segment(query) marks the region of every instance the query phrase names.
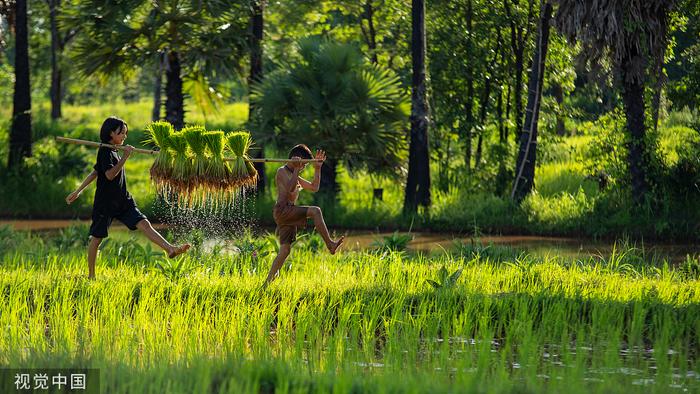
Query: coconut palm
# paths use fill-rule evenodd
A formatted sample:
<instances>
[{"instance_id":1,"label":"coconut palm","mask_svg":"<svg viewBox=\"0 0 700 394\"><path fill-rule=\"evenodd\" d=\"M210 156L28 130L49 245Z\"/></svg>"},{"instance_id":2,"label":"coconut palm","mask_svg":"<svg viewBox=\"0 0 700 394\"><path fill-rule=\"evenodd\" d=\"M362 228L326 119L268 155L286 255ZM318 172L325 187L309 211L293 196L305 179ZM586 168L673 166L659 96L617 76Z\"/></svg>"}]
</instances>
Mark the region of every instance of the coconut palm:
<instances>
[{"instance_id":1,"label":"coconut palm","mask_svg":"<svg viewBox=\"0 0 700 394\"><path fill-rule=\"evenodd\" d=\"M239 69L245 46L246 14L247 1L230 2L214 0L185 0L161 1L129 0L117 2L106 2L98 0L86 0L67 12L66 23L82 26L84 30L76 44L75 64L86 74L98 73L103 75L128 74L146 64L153 64L161 51L165 53L166 79L166 119L178 129L184 126L184 91L188 92L199 106L211 109L217 98L208 87L210 79L230 76Z\"/></svg>"},{"instance_id":2,"label":"coconut palm","mask_svg":"<svg viewBox=\"0 0 700 394\"><path fill-rule=\"evenodd\" d=\"M409 213L415 212L419 204L426 207L430 205L430 183L428 130L430 119L427 96L426 65L425 0L412 0L412 94L409 168L404 201L404 212Z\"/></svg>"},{"instance_id":3,"label":"coconut palm","mask_svg":"<svg viewBox=\"0 0 700 394\"><path fill-rule=\"evenodd\" d=\"M249 36L250 62L250 70L248 80L249 91L255 82L259 82L262 78L263 74L263 49L262 45L264 26L264 13L266 5L266 0L250 0L250 32ZM266 181L265 162L254 163L258 176L256 187L257 194L262 195L265 191ZM254 158L264 158L264 147L259 145L257 150L253 154ZM249 121L251 121L255 115L255 109L253 103L249 104Z\"/></svg>"},{"instance_id":4,"label":"coconut palm","mask_svg":"<svg viewBox=\"0 0 700 394\"><path fill-rule=\"evenodd\" d=\"M642 201L648 188L645 137L646 132L644 94L646 77L649 67L654 65L663 55L667 41L669 15L677 1L671 0L621 0L599 1L559 0L559 6L556 16L556 24L560 31L571 40L580 41L591 61L597 61L606 56L614 68L616 81L622 95L629 136L628 156L632 191L633 196L638 203Z\"/></svg>"},{"instance_id":5,"label":"coconut palm","mask_svg":"<svg viewBox=\"0 0 700 394\"><path fill-rule=\"evenodd\" d=\"M538 25L537 40L534 50L528 90L528 100L525 119L520 135L518 156L516 162L515 177L511 193L511 199L519 202L532 190L534 183L537 153L538 119L541 99L544 82L545 64L549 42L549 29L552 12L552 5L549 1L541 0L540 9L540 20Z\"/></svg>"},{"instance_id":6,"label":"coconut palm","mask_svg":"<svg viewBox=\"0 0 700 394\"><path fill-rule=\"evenodd\" d=\"M392 71L368 63L355 46L313 37L302 40L298 46L299 58L267 75L262 82L254 86L251 98L257 109L256 140L274 143L281 149L287 149L297 143L303 142L327 152L329 158L324 162L321 190L335 197L338 190L336 178L338 164L343 163L349 170L366 169L372 173L396 174L400 172L405 161L406 136L404 131L408 118L409 104L407 96L397 77Z\"/></svg>"}]
</instances>

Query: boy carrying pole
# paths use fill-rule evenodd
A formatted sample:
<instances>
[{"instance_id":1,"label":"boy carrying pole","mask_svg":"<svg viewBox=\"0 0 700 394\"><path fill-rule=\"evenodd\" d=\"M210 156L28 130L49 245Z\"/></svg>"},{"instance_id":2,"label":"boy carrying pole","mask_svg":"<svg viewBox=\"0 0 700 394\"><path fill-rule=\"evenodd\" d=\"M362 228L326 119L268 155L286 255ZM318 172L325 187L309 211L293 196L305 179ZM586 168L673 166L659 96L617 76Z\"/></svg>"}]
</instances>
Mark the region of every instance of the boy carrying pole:
<instances>
[{"instance_id":1,"label":"boy carrying pole","mask_svg":"<svg viewBox=\"0 0 700 394\"><path fill-rule=\"evenodd\" d=\"M273 261L272 265L264 285L265 286L275 279L279 270L291 252L291 244L296 240L297 226L305 226L308 218L312 218L316 229L322 237L331 254L335 253L344 240L343 236L336 240L331 239L320 208L316 206L299 206L295 205L300 190L304 189L315 193L319 190L322 162L326 159L325 151L317 150L315 157L312 157L312 151L305 145L301 144L293 147L289 155L290 161L276 171L275 180L278 192L277 201L273 208L273 217L277 225L276 232L280 240L280 251ZM312 183L298 176L305 167L306 163L300 162L301 159L318 159L314 163L314 177Z\"/></svg>"},{"instance_id":2,"label":"boy carrying pole","mask_svg":"<svg viewBox=\"0 0 700 394\"><path fill-rule=\"evenodd\" d=\"M89 279L95 279L95 264L98 248L102 240L108 236L108 229L113 219L117 219L123 223L131 230L139 229L153 242L159 246L172 258L185 252L190 248L189 244L174 246L162 237L152 226L148 219L138 209L132 197L127 189L124 166L134 147L126 144L122 158L118 155L116 150L105 147L99 148L93 172L87 176L80 186L65 199L68 205L78 198L84 188L88 186L93 180L97 179L97 187L94 199L90 234L91 238L88 248L88 257ZM128 125L122 120L115 117L109 117L103 123L100 133L101 142L115 145L123 145L128 133Z\"/></svg>"}]
</instances>

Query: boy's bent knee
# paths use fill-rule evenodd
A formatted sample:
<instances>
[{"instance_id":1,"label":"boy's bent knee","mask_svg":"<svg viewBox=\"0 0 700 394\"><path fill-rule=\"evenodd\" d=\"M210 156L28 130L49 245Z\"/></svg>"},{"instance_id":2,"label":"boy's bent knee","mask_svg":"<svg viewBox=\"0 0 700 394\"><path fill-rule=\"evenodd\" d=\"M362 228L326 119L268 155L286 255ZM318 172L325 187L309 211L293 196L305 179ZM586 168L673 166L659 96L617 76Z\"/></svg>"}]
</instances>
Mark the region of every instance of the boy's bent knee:
<instances>
[{"instance_id":1,"label":"boy's bent knee","mask_svg":"<svg viewBox=\"0 0 700 394\"><path fill-rule=\"evenodd\" d=\"M136 225L136 227L143 230L148 228L151 227L151 224L148 219L141 219Z\"/></svg>"},{"instance_id":2,"label":"boy's bent knee","mask_svg":"<svg viewBox=\"0 0 700 394\"><path fill-rule=\"evenodd\" d=\"M308 214L311 216L317 216L322 214L320 207L314 206L312 206L308 208Z\"/></svg>"}]
</instances>

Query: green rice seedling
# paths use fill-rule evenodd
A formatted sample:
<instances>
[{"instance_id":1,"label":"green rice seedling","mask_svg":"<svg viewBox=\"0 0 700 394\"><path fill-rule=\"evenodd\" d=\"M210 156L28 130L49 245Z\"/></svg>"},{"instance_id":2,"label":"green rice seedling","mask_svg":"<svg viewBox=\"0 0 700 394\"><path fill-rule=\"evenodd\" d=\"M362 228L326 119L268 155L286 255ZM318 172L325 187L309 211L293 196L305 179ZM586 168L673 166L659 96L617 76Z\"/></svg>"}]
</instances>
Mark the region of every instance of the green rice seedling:
<instances>
[{"instance_id":1,"label":"green rice seedling","mask_svg":"<svg viewBox=\"0 0 700 394\"><path fill-rule=\"evenodd\" d=\"M0 364L5 368L55 368L76 365L99 369L100 388L111 393L154 392L165 387L171 393L352 392L431 393L471 392L604 393L699 392L697 351L700 295L698 280L643 272L638 275L582 265L561 264L559 259L535 259L523 255L524 263L507 265L478 256L462 257L447 254L433 257L394 254L381 256L365 251L314 254L313 250L300 248L292 257L293 267L284 271L270 287L260 290L271 259L253 259L251 255L264 249L265 239L246 235L251 246L229 255L215 255L203 249L200 256L185 255L178 260L134 264L135 249L120 258L107 249L99 260L98 280L86 281L82 247L33 255L19 245L0 258L0 317ZM457 284L439 291L431 291L424 279ZM449 282L460 271L462 277Z\"/></svg>"},{"instance_id":2,"label":"green rice seedling","mask_svg":"<svg viewBox=\"0 0 700 394\"><path fill-rule=\"evenodd\" d=\"M230 172L229 177L229 185L233 187L254 187L257 181L257 172L248 159L247 152L252 142L249 131L238 131L226 134L227 145L227 149L232 155L231 159L228 163Z\"/></svg>"},{"instance_id":3,"label":"green rice seedling","mask_svg":"<svg viewBox=\"0 0 700 394\"><path fill-rule=\"evenodd\" d=\"M150 169L151 178L157 185L161 185L170 179L172 172L172 155L170 149L170 138L174 131L173 127L169 122L163 121L149 123L146 127L148 135L147 142L151 142L159 148L159 152Z\"/></svg>"},{"instance_id":4,"label":"green rice seedling","mask_svg":"<svg viewBox=\"0 0 700 394\"><path fill-rule=\"evenodd\" d=\"M171 135L169 148L174 152L173 159L172 174L169 185L171 191L179 195L188 195L192 188L191 177L192 169L191 158L188 153L188 145L185 136L180 132Z\"/></svg>"},{"instance_id":5,"label":"green rice seedling","mask_svg":"<svg viewBox=\"0 0 700 394\"><path fill-rule=\"evenodd\" d=\"M207 145L204 135L206 131L204 127L199 125L194 125L192 126L188 126L182 129L182 134L185 138L190 151L193 155L192 160L192 170L190 174L195 184L200 184L206 177L207 173L207 162L206 153Z\"/></svg>"},{"instance_id":6,"label":"green rice seedling","mask_svg":"<svg viewBox=\"0 0 700 394\"><path fill-rule=\"evenodd\" d=\"M208 161L206 155L207 145L204 135L206 131L204 127L200 125L193 125L182 128L182 133L187 143L192 160L191 163L192 167L190 172L189 185L187 199L188 205L193 205L202 206L207 202L208 192L206 184Z\"/></svg>"},{"instance_id":7,"label":"green rice seedling","mask_svg":"<svg viewBox=\"0 0 700 394\"><path fill-rule=\"evenodd\" d=\"M224 141L224 133L221 131L213 131L204 134L204 139L208 150L211 156L206 171L206 181L209 186L215 190L224 188L229 177L228 168L224 162L224 150L225 146Z\"/></svg>"}]
</instances>

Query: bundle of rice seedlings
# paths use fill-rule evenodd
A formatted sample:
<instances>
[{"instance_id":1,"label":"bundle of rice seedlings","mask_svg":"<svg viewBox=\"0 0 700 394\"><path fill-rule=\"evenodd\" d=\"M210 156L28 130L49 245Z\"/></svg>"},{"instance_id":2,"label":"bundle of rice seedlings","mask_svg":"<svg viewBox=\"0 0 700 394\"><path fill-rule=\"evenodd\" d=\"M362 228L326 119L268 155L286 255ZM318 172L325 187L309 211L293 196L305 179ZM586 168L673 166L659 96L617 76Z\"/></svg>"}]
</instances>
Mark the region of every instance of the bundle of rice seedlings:
<instances>
[{"instance_id":1,"label":"bundle of rice seedlings","mask_svg":"<svg viewBox=\"0 0 700 394\"><path fill-rule=\"evenodd\" d=\"M228 180L228 169L224 162L224 150L225 146L224 141L224 133L221 131L206 132L204 135L205 142L211 157L210 157L206 171L208 185L213 188L218 189L224 188L227 184Z\"/></svg>"},{"instance_id":2,"label":"bundle of rice seedlings","mask_svg":"<svg viewBox=\"0 0 700 394\"><path fill-rule=\"evenodd\" d=\"M206 149L207 148L204 136L206 129L202 126L194 125L185 127L181 131L186 140L190 150L193 155L193 162L192 160L193 169L191 175L195 184L201 183L206 177L207 166Z\"/></svg>"},{"instance_id":3,"label":"bundle of rice seedlings","mask_svg":"<svg viewBox=\"0 0 700 394\"><path fill-rule=\"evenodd\" d=\"M172 156L169 147L171 134L174 132L174 128L169 122L163 121L157 121L146 126L146 130L148 134L148 138L145 142L152 142L160 149L153 164L150 169L151 178L158 186L168 182L171 176L172 170Z\"/></svg>"},{"instance_id":4,"label":"bundle of rice seedlings","mask_svg":"<svg viewBox=\"0 0 700 394\"><path fill-rule=\"evenodd\" d=\"M188 145L185 136L180 132L171 134L169 147L174 154L171 176L169 182L172 191L180 195L188 194L192 186L191 180L192 168L191 159L188 153Z\"/></svg>"},{"instance_id":5,"label":"bundle of rice seedlings","mask_svg":"<svg viewBox=\"0 0 700 394\"><path fill-rule=\"evenodd\" d=\"M255 186L257 179L257 172L253 166L248 160L247 152L252 142L249 132L243 131L238 131L226 134L227 149L232 155L232 160L228 161L230 173L228 183L230 187L248 186L249 187Z\"/></svg>"}]
</instances>

